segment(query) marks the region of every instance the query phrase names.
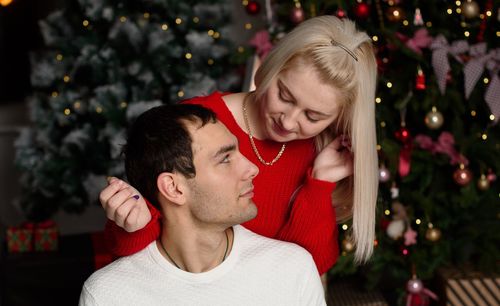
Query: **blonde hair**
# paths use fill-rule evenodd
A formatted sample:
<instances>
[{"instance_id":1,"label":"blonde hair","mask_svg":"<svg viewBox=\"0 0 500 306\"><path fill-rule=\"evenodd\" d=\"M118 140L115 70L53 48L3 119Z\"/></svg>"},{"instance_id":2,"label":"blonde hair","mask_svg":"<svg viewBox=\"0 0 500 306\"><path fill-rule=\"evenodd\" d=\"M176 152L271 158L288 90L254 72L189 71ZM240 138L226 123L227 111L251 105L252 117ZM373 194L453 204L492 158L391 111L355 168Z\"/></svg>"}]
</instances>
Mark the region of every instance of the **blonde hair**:
<instances>
[{"instance_id":1,"label":"blonde hair","mask_svg":"<svg viewBox=\"0 0 500 306\"><path fill-rule=\"evenodd\" d=\"M375 57L370 38L366 33L358 31L352 21L331 16L321 16L306 20L285 36L265 59L255 74L256 100L263 96L276 76L293 65L302 64L312 64L324 82L332 85L340 95L340 111L335 122L314 138L318 152L340 134L348 135L351 140L352 150L354 154L354 175L340 181L332 194L332 203L336 210L338 223L353 217L351 238L356 246L355 261L359 263L368 260L372 255L375 236L375 215L378 186L378 161L376 148L375 105L376 76L377 72Z\"/></svg>"}]
</instances>

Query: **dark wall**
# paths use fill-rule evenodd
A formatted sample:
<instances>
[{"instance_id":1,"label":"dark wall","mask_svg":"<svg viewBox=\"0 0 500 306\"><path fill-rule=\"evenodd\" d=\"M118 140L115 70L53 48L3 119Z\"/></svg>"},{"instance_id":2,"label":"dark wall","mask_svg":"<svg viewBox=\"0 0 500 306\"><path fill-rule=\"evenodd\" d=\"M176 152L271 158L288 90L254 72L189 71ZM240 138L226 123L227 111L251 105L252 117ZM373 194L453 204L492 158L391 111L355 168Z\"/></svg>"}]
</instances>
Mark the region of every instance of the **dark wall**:
<instances>
[{"instance_id":1,"label":"dark wall","mask_svg":"<svg viewBox=\"0 0 500 306\"><path fill-rule=\"evenodd\" d=\"M22 101L30 92L30 75L29 52L41 47L43 43L38 26L38 21L46 16L57 7L63 1L55 0L13 0L11 4L5 7L0 6L0 104L18 101Z\"/></svg>"}]
</instances>

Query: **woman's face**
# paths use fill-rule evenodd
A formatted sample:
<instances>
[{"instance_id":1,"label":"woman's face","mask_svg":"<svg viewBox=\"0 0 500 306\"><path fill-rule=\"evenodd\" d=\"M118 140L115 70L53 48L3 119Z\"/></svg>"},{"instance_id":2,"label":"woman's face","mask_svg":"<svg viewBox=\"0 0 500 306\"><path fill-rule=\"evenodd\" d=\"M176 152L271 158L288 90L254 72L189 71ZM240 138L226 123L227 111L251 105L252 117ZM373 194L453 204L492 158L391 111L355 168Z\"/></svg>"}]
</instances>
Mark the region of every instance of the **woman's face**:
<instances>
[{"instance_id":1,"label":"woman's face","mask_svg":"<svg viewBox=\"0 0 500 306\"><path fill-rule=\"evenodd\" d=\"M286 142L294 140L310 138L316 136L331 124L336 118L340 109L338 98L337 90L332 86L321 81L317 72L311 65L299 64L292 67L282 72L274 79L266 92L261 99L259 108L260 116L264 120L263 124L264 128L265 138L279 142Z\"/></svg>"}]
</instances>

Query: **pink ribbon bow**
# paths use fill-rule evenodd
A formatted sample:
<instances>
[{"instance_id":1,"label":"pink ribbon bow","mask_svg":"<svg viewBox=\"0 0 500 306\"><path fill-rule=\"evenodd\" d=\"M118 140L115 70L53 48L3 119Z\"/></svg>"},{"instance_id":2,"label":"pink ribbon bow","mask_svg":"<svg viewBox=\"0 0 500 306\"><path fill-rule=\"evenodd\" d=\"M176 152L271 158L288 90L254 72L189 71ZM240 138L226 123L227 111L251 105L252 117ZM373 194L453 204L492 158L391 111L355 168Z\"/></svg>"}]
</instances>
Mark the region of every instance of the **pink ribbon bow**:
<instances>
[{"instance_id":1,"label":"pink ribbon bow","mask_svg":"<svg viewBox=\"0 0 500 306\"><path fill-rule=\"evenodd\" d=\"M432 63L436 76L441 94L445 94L446 84L446 78L448 73L450 69L448 58L448 54L453 55L456 60L461 63L463 62L459 55L466 52L469 48L467 41L463 40L453 42L451 46L448 43L446 39L443 35L438 35L433 41L429 47L433 50L432 59Z\"/></svg>"},{"instance_id":2,"label":"pink ribbon bow","mask_svg":"<svg viewBox=\"0 0 500 306\"><path fill-rule=\"evenodd\" d=\"M422 54L422 50L423 48L427 48L432 43L433 39L432 37L428 35L428 30L424 28L420 28L422 29L417 30L412 38L408 38L408 37L398 32L397 31L396 36L403 42L404 42L407 47L412 50L416 53L420 55Z\"/></svg>"},{"instance_id":3,"label":"pink ribbon bow","mask_svg":"<svg viewBox=\"0 0 500 306\"><path fill-rule=\"evenodd\" d=\"M451 165L460 164L468 165L468 161L466 157L456 151L454 147L455 142L454 138L452 134L448 132L442 132L438 138L439 139L435 142L427 135L420 134L415 137L415 141L419 144L422 149L430 151L432 154L439 153L445 154L449 156Z\"/></svg>"},{"instance_id":4,"label":"pink ribbon bow","mask_svg":"<svg viewBox=\"0 0 500 306\"><path fill-rule=\"evenodd\" d=\"M261 60L270 52L273 47L273 46L270 40L268 31L266 30L262 30L260 31L255 33L254 37L249 41L249 44L255 47L256 49L257 54Z\"/></svg>"}]
</instances>

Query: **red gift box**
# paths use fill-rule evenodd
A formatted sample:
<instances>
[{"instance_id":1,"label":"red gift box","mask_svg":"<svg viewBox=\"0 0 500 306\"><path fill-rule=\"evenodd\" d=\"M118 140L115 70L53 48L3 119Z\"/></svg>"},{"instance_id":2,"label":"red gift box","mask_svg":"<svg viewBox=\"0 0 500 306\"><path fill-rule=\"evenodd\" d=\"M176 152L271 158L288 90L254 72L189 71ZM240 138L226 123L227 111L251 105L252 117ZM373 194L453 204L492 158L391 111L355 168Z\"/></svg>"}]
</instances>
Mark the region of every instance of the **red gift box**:
<instances>
[{"instance_id":1,"label":"red gift box","mask_svg":"<svg viewBox=\"0 0 500 306\"><path fill-rule=\"evenodd\" d=\"M56 225L54 221L50 220L39 223L37 223L34 229L34 249L37 251L54 251L58 249L58 230Z\"/></svg>"},{"instance_id":2,"label":"red gift box","mask_svg":"<svg viewBox=\"0 0 500 306\"><path fill-rule=\"evenodd\" d=\"M33 250L33 223L27 223L20 226L14 226L8 227L7 232L7 243L8 251L11 253L29 252Z\"/></svg>"}]
</instances>

